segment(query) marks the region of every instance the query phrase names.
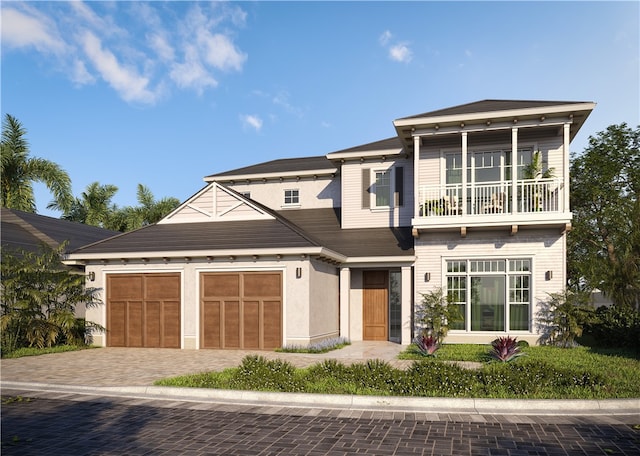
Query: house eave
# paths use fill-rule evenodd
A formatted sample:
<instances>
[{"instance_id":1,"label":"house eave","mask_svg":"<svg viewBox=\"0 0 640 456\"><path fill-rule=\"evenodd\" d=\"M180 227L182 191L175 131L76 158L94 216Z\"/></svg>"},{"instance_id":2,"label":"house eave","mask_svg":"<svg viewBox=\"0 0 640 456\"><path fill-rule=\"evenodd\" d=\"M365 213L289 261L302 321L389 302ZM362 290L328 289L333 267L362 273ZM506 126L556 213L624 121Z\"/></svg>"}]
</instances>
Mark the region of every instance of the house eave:
<instances>
[{"instance_id":1,"label":"house eave","mask_svg":"<svg viewBox=\"0 0 640 456\"><path fill-rule=\"evenodd\" d=\"M97 262L147 262L153 260L174 261L194 261L198 259L241 261L245 259L272 258L278 259L287 256L300 256L301 258L314 257L339 263L346 261L347 257L324 247L292 247L288 248L246 249L198 250L168 251L160 251L146 252L142 251L132 252L121 252L68 254L62 262L67 265L84 265Z\"/></svg>"},{"instance_id":2,"label":"house eave","mask_svg":"<svg viewBox=\"0 0 640 456\"><path fill-rule=\"evenodd\" d=\"M248 182L246 183L265 181L270 180L289 179L314 178L323 177L332 177L338 172L338 168L327 169L321 169L298 171L277 172L269 173L259 173L243 174L223 176L208 176L204 178L205 182L233 183L237 183Z\"/></svg>"}]
</instances>

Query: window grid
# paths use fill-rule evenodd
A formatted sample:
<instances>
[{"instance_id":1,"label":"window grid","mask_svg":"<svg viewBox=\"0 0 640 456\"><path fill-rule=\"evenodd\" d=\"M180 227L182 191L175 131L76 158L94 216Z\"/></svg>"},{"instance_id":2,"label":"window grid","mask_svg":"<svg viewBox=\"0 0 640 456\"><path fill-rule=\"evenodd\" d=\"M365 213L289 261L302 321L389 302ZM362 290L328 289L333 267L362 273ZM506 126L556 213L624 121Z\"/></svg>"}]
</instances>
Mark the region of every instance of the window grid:
<instances>
[{"instance_id":1,"label":"window grid","mask_svg":"<svg viewBox=\"0 0 640 456\"><path fill-rule=\"evenodd\" d=\"M450 325L452 330L480 331L530 331L531 279L531 258L510 259L450 260L446 262L447 274L446 278L447 292L451 304L458 306L464 317L464 322ZM502 290L496 294L496 284L493 280L499 280L504 284L506 279L507 286L497 287ZM474 280L470 290L467 285L470 280Z\"/></svg>"},{"instance_id":2,"label":"window grid","mask_svg":"<svg viewBox=\"0 0 640 456\"><path fill-rule=\"evenodd\" d=\"M286 189L284 192L284 204L286 205L299 204L299 190L297 189Z\"/></svg>"},{"instance_id":3,"label":"window grid","mask_svg":"<svg viewBox=\"0 0 640 456\"><path fill-rule=\"evenodd\" d=\"M375 171L375 207L389 207L391 199L391 173L390 169L385 171Z\"/></svg>"}]
</instances>

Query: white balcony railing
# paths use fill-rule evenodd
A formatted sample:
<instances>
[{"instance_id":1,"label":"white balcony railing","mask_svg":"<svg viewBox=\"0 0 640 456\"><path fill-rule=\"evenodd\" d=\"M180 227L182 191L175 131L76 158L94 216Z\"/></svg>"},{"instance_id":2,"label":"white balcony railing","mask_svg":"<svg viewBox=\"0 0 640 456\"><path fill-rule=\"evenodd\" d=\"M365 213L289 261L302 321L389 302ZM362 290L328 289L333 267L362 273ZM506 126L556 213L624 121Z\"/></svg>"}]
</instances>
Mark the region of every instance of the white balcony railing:
<instances>
[{"instance_id":1,"label":"white balcony railing","mask_svg":"<svg viewBox=\"0 0 640 456\"><path fill-rule=\"evenodd\" d=\"M524 180L517 181L515 203L512 197L513 193L512 181L473 183L468 183L465 190L461 184L455 184L432 186L420 186L418 202L418 217L433 216L455 216L497 214L502 215L507 214L549 212L563 212L562 179L552 179Z\"/></svg>"}]
</instances>

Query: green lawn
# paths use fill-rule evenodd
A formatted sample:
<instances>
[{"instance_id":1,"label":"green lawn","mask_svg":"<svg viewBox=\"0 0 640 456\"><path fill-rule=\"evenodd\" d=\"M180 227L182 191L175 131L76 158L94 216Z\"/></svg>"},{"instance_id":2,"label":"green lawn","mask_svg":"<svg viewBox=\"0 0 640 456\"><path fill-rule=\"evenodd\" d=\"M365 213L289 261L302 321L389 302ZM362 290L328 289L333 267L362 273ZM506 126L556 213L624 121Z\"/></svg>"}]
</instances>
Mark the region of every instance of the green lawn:
<instances>
[{"instance_id":1,"label":"green lawn","mask_svg":"<svg viewBox=\"0 0 640 456\"><path fill-rule=\"evenodd\" d=\"M35 347L21 348L8 352L2 351L2 359L14 358L18 358L28 356L36 356L45 354L56 353L81 350L93 348L98 348L94 346L59 345L48 348L44 348L40 349Z\"/></svg>"},{"instance_id":2,"label":"green lawn","mask_svg":"<svg viewBox=\"0 0 640 456\"><path fill-rule=\"evenodd\" d=\"M567 349L551 347L527 347L522 350L527 354L510 363L489 362L487 357L488 345L443 345L436 358L425 358L408 350L400 358L416 358L415 362L406 370L395 369L385 362L374 360L348 366L333 360L325 361L305 369L297 369L285 361L270 361L258 356L246 357L240 366L220 372L206 372L158 381L156 385L188 387L317 393L440 397L562 399L640 398L640 360L625 351L611 351L607 354L598 353L586 347ZM479 369L464 369L451 361L472 361L481 363Z\"/></svg>"}]
</instances>

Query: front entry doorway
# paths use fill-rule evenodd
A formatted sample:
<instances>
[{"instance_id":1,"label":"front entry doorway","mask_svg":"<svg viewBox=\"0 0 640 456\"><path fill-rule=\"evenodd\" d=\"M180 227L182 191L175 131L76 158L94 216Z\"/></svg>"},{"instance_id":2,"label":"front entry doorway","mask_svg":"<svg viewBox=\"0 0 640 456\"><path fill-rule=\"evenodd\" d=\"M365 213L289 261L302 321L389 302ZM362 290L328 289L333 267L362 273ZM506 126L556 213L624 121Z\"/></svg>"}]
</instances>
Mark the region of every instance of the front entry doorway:
<instances>
[{"instance_id":1,"label":"front entry doorway","mask_svg":"<svg viewBox=\"0 0 640 456\"><path fill-rule=\"evenodd\" d=\"M388 327L389 329L389 289L388 285L389 275L388 271L382 270L371 270L369 271L363 271L363 340L374 341L387 341L389 337Z\"/></svg>"}]
</instances>

